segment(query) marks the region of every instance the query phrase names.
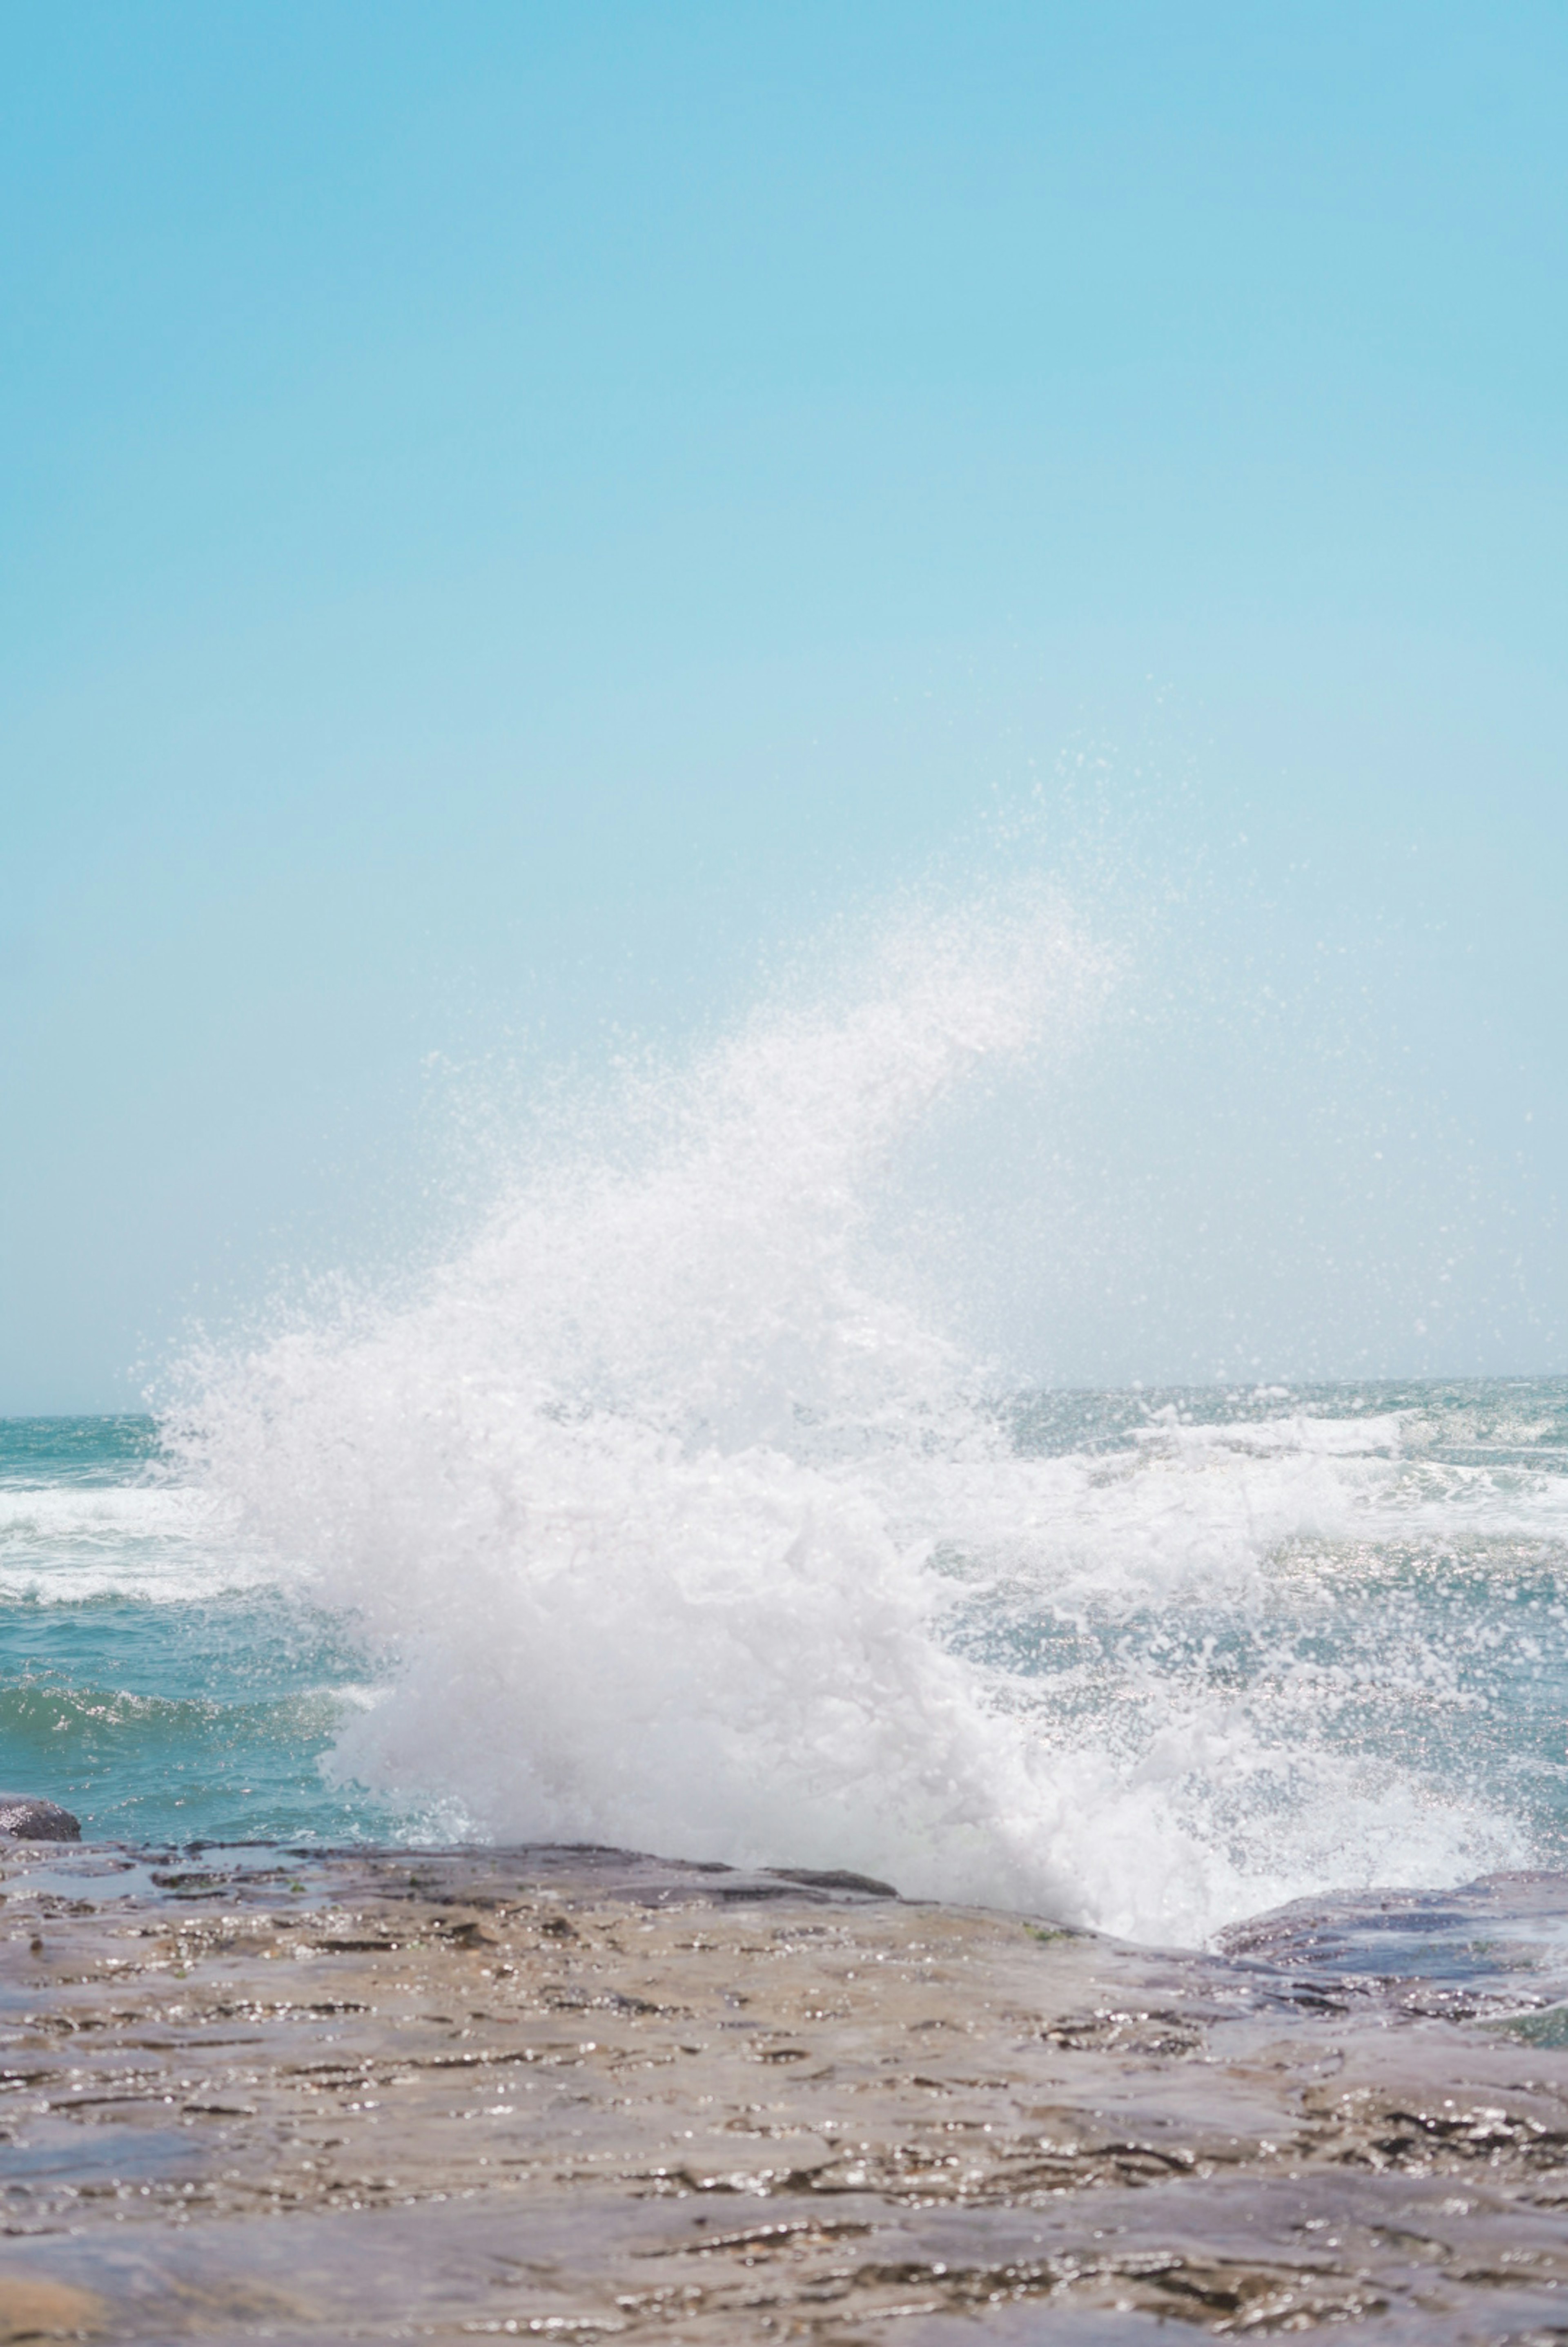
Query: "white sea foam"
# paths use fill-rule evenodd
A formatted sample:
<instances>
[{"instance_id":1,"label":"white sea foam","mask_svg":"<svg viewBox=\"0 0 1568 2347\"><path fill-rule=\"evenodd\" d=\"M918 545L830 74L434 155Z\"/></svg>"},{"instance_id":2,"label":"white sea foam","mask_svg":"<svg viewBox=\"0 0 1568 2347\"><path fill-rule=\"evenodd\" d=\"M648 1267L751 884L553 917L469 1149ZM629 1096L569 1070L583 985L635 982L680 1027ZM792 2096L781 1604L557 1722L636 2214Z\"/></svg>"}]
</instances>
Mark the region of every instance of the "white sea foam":
<instances>
[{"instance_id":1,"label":"white sea foam","mask_svg":"<svg viewBox=\"0 0 1568 2347\"><path fill-rule=\"evenodd\" d=\"M202 1489L154 1483L75 1485L56 1481L36 1486L0 1485L0 1601L69 1604L108 1597L154 1604L199 1602L228 1591L254 1587L274 1575L274 1563L264 1552L236 1540L234 1505Z\"/></svg>"},{"instance_id":2,"label":"white sea foam","mask_svg":"<svg viewBox=\"0 0 1568 2347\"><path fill-rule=\"evenodd\" d=\"M1138 1937L1197 1940L1236 1916L1329 1883L1438 1881L1528 1855L1519 1830L1484 1803L1350 1740L1316 1732L1366 1676L1329 1685L1284 1640L1272 1688L1225 1686L1204 1621L1270 1637L1270 1608L1314 1542L1371 1557L1386 1536L1561 1538L1562 1487L1412 1458L1398 1413L1333 1419L1291 1410L1200 1427L1156 1414L1124 1449L1028 1457L983 1399L985 1375L935 1325L877 1212L898 1145L966 1076L1072 1044L1108 976L1105 960L1049 905L903 918L835 999L774 1005L678 1074L632 1079L593 1135L536 1154L476 1239L399 1307L361 1303L202 1372L203 1393L179 1434L208 1493L313 1598L346 1609L398 1663L392 1690L342 1731L335 1766L397 1799L439 1804L486 1836L608 1841L696 1858L868 1870L918 1892L1043 1908ZM1033 1609L1084 1635L1084 1653L1054 1671L1023 1666L1003 1633ZM1452 1659L1438 1646L1389 1663L1400 1704L1453 1699Z\"/></svg>"}]
</instances>

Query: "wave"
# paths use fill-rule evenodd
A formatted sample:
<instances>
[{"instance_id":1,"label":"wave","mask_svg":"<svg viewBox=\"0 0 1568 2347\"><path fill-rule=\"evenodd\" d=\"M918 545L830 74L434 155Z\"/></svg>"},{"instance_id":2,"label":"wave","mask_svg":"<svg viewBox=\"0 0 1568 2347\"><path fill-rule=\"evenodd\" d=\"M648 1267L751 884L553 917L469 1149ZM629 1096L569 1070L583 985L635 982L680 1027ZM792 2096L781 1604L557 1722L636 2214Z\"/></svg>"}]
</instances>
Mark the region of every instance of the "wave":
<instances>
[{"instance_id":1,"label":"wave","mask_svg":"<svg viewBox=\"0 0 1568 2347\"><path fill-rule=\"evenodd\" d=\"M47 1789L79 1816L87 1839L153 1842L193 1840L371 1840L441 1838L439 1819L431 1814L396 1814L352 1794L323 1802L317 1758L347 1717L376 1701L376 1689L350 1682L304 1684L267 1692L238 1686L232 1657L226 1672L219 1657L219 1692L169 1696L95 1680L90 1670L27 1669L0 1686L0 1741L15 1780Z\"/></svg>"},{"instance_id":2,"label":"wave","mask_svg":"<svg viewBox=\"0 0 1568 2347\"><path fill-rule=\"evenodd\" d=\"M0 1486L0 1603L71 1605L114 1598L153 1604L179 1604L266 1585L275 1570L265 1553L236 1538L234 1511L202 1490L173 1484L84 1485Z\"/></svg>"},{"instance_id":3,"label":"wave","mask_svg":"<svg viewBox=\"0 0 1568 2347\"><path fill-rule=\"evenodd\" d=\"M1085 1036L1113 969L1057 907L1018 900L899 918L850 978L771 1004L680 1071L628 1074L616 1100L533 1155L477 1235L401 1304L362 1298L227 1360L202 1361L198 1399L164 1430L214 1507L310 1601L339 1609L397 1664L388 1697L340 1730L332 1767L392 1800L433 1802L476 1836L618 1843L696 1859L859 1869L920 1893L1044 1910L1135 1937L1193 1942L1259 1908L1332 1884L1441 1882L1530 1854L1516 1809L1384 1732L1365 1698L1369 1645L1398 1617L1401 1714L1467 1699L1454 1624L1389 1594L1424 1543L1560 1542L1563 1486L1529 1468L1453 1465L1423 1450L1410 1412L1316 1409L1265 1395L1222 1424L1140 1404L1115 1443L1043 1451L990 1364L962 1348L933 1307L900 1150L992 1070L1029 1065L1047 1116L1051 1062Z\"/></svg>"}]
</instances>

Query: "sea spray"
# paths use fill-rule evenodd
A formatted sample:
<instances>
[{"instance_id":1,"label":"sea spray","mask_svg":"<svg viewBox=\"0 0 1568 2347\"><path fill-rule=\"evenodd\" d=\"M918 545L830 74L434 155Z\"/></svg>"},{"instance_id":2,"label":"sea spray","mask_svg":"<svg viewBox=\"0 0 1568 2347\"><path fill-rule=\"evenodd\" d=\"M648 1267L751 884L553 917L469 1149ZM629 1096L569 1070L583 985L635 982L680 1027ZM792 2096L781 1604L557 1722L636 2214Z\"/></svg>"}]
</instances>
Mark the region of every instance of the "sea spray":
<instances>
[{"instance_id":1,"label":"sea spray","mask_svg":"<svg viewBox=\"0 0 1568 2347\"><path fill-rule=\"evenodd\" d=\"M1051 907L903 920L883 938L850 1000L765 1011L677 1076L628 1082L615 1133L533 1168L473 1244L405 1310L361 1309L330 1327L296 1330L209 1383L199 1419L205 1473L323 1602L345 1608L396 1659L392 1693L341 1739L337 1764L382 1788L443 1797L476 1829L510 1838L608 1840L717 1857L891 1869L912 1887L1064 1899L1050 1853L1051 1786L1033 1780L1025 1739L981 1699L979 1673L943 1649L938 1622L948 1587L924 1571L937 1529L899 1512L900 1458L1000 1451L1000 1431L963 1397L964 1363L911 1307L868 1244L880 1176L901 1136L976 1067L1062 1039L1104 977L1103 963Z\"/></svg>"},{"instance_id":2,"label":"sea spray","mask_svg":"<svg viewBox=\"0 0 1568 2347\"><path fill-rule=\"evenodd\" d=\"M477 1235L396 1305L360 1298L200 1372L199 1399L168 1432L213 1500L310 1602L342 1614L385 1664L385 1692L337 1737L331 1768L465 1832L512 1840L599 1840L704 1860L858 1869L911 1891L1030 1907L1145 1938L1187 1939L1324 1881L1440 1881L1523 1852L1505 1819L1319 1727L1328 1710L1278 1695L1306 1686L1298 1639L1268 1620L1271 1564L1281 1542L1359 1530L1398 1480L1399 1425L1197 1437L1153 1421L1125 1457L1035 1455L1020 1440L988 1370L951 1341L882 1214L901 1146L968 1081L1033 1061L1036 1112L1050 1115L1049 1066L1087 1031L1114 966L1054 904L1026 896L923 914L906 908L858 964L809 999L796 988L677 1071L628 1074L613 1106L530 1157ZM1227 1686L1224 1655L1241 1630L1264 1657ZM1084 1649L1042 1660L1034 1624Z\"/></svg>"}]
</instances>

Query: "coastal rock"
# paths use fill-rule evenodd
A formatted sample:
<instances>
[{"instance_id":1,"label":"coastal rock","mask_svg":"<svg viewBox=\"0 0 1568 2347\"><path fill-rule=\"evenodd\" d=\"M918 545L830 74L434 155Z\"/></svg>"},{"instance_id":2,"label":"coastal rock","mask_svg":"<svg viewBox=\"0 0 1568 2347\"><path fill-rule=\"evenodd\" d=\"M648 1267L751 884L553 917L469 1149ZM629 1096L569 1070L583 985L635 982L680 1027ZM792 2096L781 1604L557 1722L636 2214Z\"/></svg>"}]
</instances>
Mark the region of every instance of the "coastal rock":
<instances>
[{"instance_id":1,"label":"coastal rock","mask_svg":"<svg viewBox=\"0 0 1568 2347\"><path fill-rule=\"evenodd\" d=\"M81 1830L78 1819L64 1808L42 1798L0 1793L0 1836L50 1841L79 1841Z\"/></svg>"},{"instance_id":2,"label":"coastal rock","mask_svg":"<svg viewBox=\"0 0 1568 2347\"><path fill-rule=\"evenodd\" d=\"M608 1849L323 1850L206 1844L158 1855L98 1845L7 1847L0 1956L0 2073L25 2090L26 2144L9 2148L0 2341L70 2336L238 2347L263 2332L309 2347L412 2335L590 2335L645 2347L735 2347L736 2341L883 2341L895 2347L1125 2347L1312 2331L1383 2347L1565 2342L1568 2055L1563 2038L1568 1875L1507 1874L1451 1891L1349 1894L1240 1926L1241 1954L1138 1948L1019 1915L955 1907Z\"/></svg>"}]
</instances>

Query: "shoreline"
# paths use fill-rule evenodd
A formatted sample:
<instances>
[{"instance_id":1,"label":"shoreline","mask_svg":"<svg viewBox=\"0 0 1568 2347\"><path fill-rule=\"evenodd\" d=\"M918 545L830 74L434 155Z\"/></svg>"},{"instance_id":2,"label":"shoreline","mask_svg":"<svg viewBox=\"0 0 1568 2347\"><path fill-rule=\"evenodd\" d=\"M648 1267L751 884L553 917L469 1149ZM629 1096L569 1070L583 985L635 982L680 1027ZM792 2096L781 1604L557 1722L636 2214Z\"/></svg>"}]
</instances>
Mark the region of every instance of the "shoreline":
<instances>
[{"instance_id":1,"label":"shoreline","mask_svg":"<svg viewBox=\"0 0 1568 2347\"><path fill-rule=\"evenodd\" d=\"M163 1851L0 1841L5 2244L0 2258L0 2336L311 2340L483 2335L906 2342L1153 2340L1162 2322L1222 2334L1340 2326L1381 2341L1560 2337L1568 2317L1568 2031L1547 1956L1568 1927L1568 1880L1522 1874L1447 1893L1317 1901L1239 1928L1215 1954L1137 1949L1029 1917L907 1901L860 1878L749 1872L593 1850L295 1850L255 1843Z\"/></svg>"}]
</instances>

